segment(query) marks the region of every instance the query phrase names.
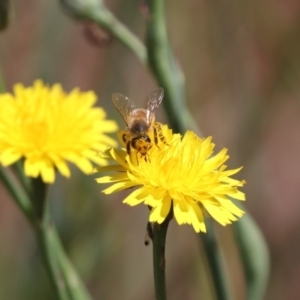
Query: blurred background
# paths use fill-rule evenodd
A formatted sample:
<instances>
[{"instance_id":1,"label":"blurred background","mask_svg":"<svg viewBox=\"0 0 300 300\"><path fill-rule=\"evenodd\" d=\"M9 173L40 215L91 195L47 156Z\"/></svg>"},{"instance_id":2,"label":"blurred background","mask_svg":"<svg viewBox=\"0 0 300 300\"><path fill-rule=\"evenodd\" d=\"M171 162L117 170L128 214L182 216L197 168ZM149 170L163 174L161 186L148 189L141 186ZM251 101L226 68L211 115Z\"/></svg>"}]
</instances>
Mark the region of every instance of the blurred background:
<instances>
[{"instance_id":1,"label":"blurred background","mask_svg":"<svg viewBox=\"0 0 300 300\"><path fill-rule=\"evenodd\" d=\"M296 0L232 0L226 1L166 0L166 15L170 40L177 58L186 76L187 103L204 136L212 135L218 151L223 147L229 148L229 168L235 168L243 165L245 169L236 177L248 181L244 189L247 196L246 207L261 229L269 247L271 256L271 272L265 300L299 299L300 291L300 94L300 2ZM76 22L64 14L58 1L34 0L28 1L14 0L10 26L0 34L0 64L7 90L11 91L14 84L20 82L30 86L37 77L51 84L60 82L67 91L79 86L83 90L94 90L99 98L98 104L107 109L109 119L116 119L123 128L124 123L110 100L110 94L120 91L142 105L146 95L157 86L153 77L130 52L104 32L92 24ZM51 210L66 250L92 295L96 299L149 300L154 298L152 271L152 248L143 245L148 212L146 207L140 206L132 208L121 203L125 193L105 197L100 193L103 187L96 184L93 177L84 176L74 167L70 181L59 176L49 191ZM33 233L25 218L0 184L0 299L11 300L56 299L43 267ZM169 298L173 300L192 299L215 299L202 247L191 226L179 226L173 221L169 229L167 244L167 283ZM222 245L235 300L245 300L243 274L231 227L216 226ZM116 16L144 41L145 21L144 8L139 1L106 0L106 3ZM160 122L167 122L167 115L161 108L156 117Z\"/></svg>"}]
</instances>

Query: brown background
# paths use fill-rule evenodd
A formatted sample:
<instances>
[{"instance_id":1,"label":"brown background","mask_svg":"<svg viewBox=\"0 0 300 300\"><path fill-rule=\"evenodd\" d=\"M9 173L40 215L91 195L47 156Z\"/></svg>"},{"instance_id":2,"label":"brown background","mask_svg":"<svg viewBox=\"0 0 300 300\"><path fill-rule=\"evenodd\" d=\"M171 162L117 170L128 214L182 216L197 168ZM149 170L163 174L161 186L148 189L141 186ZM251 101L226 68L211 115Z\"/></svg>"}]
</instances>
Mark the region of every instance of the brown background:
<instances>
[{"instance_id":1,"label":"brown background","mask_svg":"<svg viewBox=\"0 0 300 300\"><path fill-rule=\"evenodd\" d=\"M217 148L228 147L231 158L228 165L233 168L243 165L244 169L238 178L246 178L247 208L260 227L270 248L271 260L271 273L266 300L298 299L300 294L300 159L300 2L296 0L232 0L228 1L168 0L166 4L168 31L173 48L185 74L188 106L205 136L212 135ZM145 95L156 86L151 74L141 66L135 57L116 41L90 25L77 23L64 15L57 1L35 0L27 1L15 0L10 28L0 34L0 64L8 91L18 81L30 86L35 78L40 78L49 83L60 82L68 91L77 86L84 90L94 89L99 97L99 104L108 111L109 118L116 118L122 127L123 122L111 103L110 96L113 92L121 92L142 103ZM151 247L145 247L143 242L148 211L144 206L131 208L120 203L124 195L103 196L93 178L85 176L73 167L70 181L60 176L49 192L52 211L66 250L95 299L120 299L125 300L154 299L151 258ZM0 300L55 299L41 262L32 231L22 214L0 185ZM198 239L190 226L179 226L172 221L167 242L167 279L169 298L173 300L192 299L214 299L203 255L199 255ZM244 284L240 263L230 227L216 226L222 242L235 299L244 300ZM138 1L114 1L106 2L116 15L135 33L144 39L145 19ZM167 121L162 108L156 118Z\"/></svg>"}]
</instances>

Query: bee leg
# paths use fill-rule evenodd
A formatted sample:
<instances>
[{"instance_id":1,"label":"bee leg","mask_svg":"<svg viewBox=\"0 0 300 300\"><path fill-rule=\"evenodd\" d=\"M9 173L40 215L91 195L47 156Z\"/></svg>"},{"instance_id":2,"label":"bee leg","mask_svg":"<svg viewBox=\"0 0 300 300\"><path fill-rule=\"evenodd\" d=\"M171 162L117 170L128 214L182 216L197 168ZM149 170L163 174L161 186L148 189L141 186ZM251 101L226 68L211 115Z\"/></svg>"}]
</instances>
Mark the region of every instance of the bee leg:
<instances>
[{"instance_id":1,"label":"bee leg","mask_svg":"<svg viewBox=\"0 0 300 300\"><path fill-rule=\"evenodd\" d=\"M158 136L159 138L163 143L167 145L167 143L165 138L163 134L162 133L161 127L159 123L156 123L154 129L154 139L156 134L156 138Z\"/></svg>"},{"instance_id":2,"label":"bee leg","mask_svg":"<svg viewBox=\"0 0 300 300\"><path fill-rule=\"evenodd\" d=\"M146 162L150 162L151 164L150 156L147 154L145 154L144 158Z\"/></svg>"},{"instance_id":3,"label":"bee leg","mask_svg":"<svg viewBox=\"0 0 300 300\"><path fill-rule=\"evenodd\" d=\"M166 139L162 133L161 131L158 132L160 140L165 144L168 145L166 141Z\"/></svg>"},{"instance_id":4,"label":"bee leg","mask_svg":"<svg viewBox=\"0 0 300 300\"><path fill-rule=\"evenodd\" d=\"M136 151L136 160L138 166L139 164L138 151Z\"/></svg>"},{"instance_id":5,"label":"bee leg","mask_svg":"<svg viewBox=\"0 0 300 300\"><path fill-rule=\"evenodd\" d=\"M159 132L159 137L162 142L167 145L166 139L165 138L161 132Z\"/></svg>"},{"instance_id":6,"label":"bee leg","mask_svg":"<svg viewBox=\"0 0 300 300\"><path fill-rule=\"evenodd\" d=\"M130 145L131 147L130 142L127 142L126 146L127 152L130 156L131 151L130 148Z\"/></svg>"},{"instance_id":7,"label":"bee leg","mask_svg":"<svg viewBox=\"0 0 300 300\"><path fill-rule=\"evenodd\" d=\"M158 146L158 132L156 127L152 128L155 130L153 130L154 134L154 142L159 149L161 148Z\"/></svg>"}]
</instances>

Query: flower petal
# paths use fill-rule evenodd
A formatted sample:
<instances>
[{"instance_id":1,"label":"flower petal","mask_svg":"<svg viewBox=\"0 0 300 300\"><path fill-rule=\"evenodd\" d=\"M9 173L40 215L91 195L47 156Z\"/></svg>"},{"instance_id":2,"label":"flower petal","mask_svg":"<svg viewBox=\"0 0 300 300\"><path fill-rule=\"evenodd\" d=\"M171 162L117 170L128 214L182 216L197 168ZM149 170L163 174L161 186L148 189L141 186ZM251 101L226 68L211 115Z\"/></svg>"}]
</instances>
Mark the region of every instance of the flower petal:
<instances>
[{"instance_id":1,"label":"flower petal","mask_svg":"<svg viewBox=\"0 0 300 300\"><path fill-rule=\"evenodd\" d=\"M4 165L2 166L7 166L12 164L21 158L22 155L21 154L14 151L13 149L9 148L0 153L0 162Z\"/></svg>"},{"instance_id":2,"label":"flower petal","mask_svg":"<svg viewBox=\"0 0 300 300\"><path fill-rule=\"evenodd\" d=\"M156 222L160 224L165 220L169 213L171 208L171 205L172 201L169 195L167 195L157 206L152 208L149 219L150 222Z\"/></svg>"},{"instance_id":3,"label":"flower petal","mask_svg":"<svg viewBox=\"0 0 300 300\"><path fill-rule=\"evenodd\" d=\"M116 192L126 189L136 186L136 184L129 181L128 182L122 181L123 182L119 182L102 191L102 193L107 194L115 193Z\"/></svg>"},{"instance_id":4,"label":"flower petal","mask_svg":"<svg viewBox=\"0 0 300 300\"><path fill-rule=\"evenodd\" d=\"M191 201L189 201L190 207L190 215L191 223L195 231L198 232L203 231L201 232L206 232L206 227L204 221L204 217L202 212L198 204L194 203L191 199Z\"/></svg>"},{"instance_id":5,"label":"flower petal","mask_svg":"<svg viewBox=\"0 0 300 300\"><path fill-rule=\"evenodd\" d=\"M126 197L123 201L123 203L127 204L131 206L134 206L139 204L143 202L144 202L145 198L148 194L145 190L144 188L139 188Z\"/></svg>"},{"instance_id":6,"label":"flower petal","mask_svg":"<svg viewBox=\"0 0 300 300\"><path fill-rule=\"evenodd\" d=\"M99 183L106 183L122 181L128 181L128 177L127 177L126 173L118 173L110 176L104 176L96 179L96 182Z\"/></svg>"}]
</instances>

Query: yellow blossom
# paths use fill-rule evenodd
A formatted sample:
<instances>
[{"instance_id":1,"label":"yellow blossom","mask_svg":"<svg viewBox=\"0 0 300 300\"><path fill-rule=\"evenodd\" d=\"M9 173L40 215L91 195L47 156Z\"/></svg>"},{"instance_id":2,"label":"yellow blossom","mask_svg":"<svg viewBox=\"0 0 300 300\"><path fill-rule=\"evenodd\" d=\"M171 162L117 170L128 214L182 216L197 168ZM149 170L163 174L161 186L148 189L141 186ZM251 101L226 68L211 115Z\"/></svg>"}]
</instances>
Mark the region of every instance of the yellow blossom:
<instances>
[{"instance_id":1,"label":"yellow blossom","mask_svg":"<svg viewBox=\"0 0 300 300\"><path fill-rule=\"evenodd\" d=\"M228 157L226 148L213 156L214 145L211 141L211 137L201 139L189 130L183 137L177 134L172 135L166 125L162 127L164 136L168 135L167 144L162 143L157 147L152 147L148 154L150 159L139 158L138 153L127 154L125 149L108 149L105 153L105 157L115 162L109 166L97 168L100 172L111 171L111 175L98 178L97 183L109 183L113 184L102 192L109 194L133 187L137 187L123 202L131 206L143 203L151 207L149 222L163 223L172 208L177 224L191 224L196 232L205 231L204 212L208 213L214 219L224 226L237 220L244 212L235 205L230 199L245 200L245 194L238 190L245 182L230 178L242 168L227 170L224 164Z\"/></svg>"},{"instance_id":2,"label":"yellow blossom","mask_svg":"<svg viewBox=\"0 0 300 300\"><path fill-rule=\"evenodd\" d=\"M102 151L109 146L115 146L116 142L105 134L118 130L115 121L106 120L106 112L101 108L92 107L96 101L96 96L92 91L82 92L78 89L74 89L68 94L64 92L60 84L56 84L51 87L47 86L40 80L36 80L32 87L25 88L22 84L15 84L14 89L14 94L7 93L0 95L0 162L3 166L7 166L24 157L24 171L27 176L36 177L41 176L44 182L53 183L55 179L55 168L59 170L62 175L69 177L71 172L66 161L72 162L85 173L91 173L93 168L91 160L101 165L107 162L97 155L95 151Z\"/></svg>"}]
</instances>

